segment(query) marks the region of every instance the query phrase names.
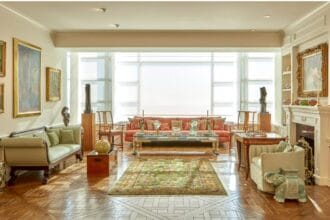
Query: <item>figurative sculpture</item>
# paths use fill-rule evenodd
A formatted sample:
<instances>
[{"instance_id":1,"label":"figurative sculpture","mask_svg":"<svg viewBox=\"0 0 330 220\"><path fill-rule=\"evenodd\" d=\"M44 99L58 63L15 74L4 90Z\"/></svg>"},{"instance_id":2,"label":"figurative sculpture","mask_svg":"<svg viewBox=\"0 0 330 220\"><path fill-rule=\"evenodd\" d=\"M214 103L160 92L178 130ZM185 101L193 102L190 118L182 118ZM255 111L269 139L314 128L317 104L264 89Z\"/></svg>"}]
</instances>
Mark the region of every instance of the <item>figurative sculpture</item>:
<instances>
[{"instance_id":1,"label":"figurative sculpture","mask_svg":"<svg viewBox=\"0 0 330 220\"><path fill-rule=\"evenodd\" d=\"M265 87L261 87L260 90L260 97L259 101L261 106L260 112L262 113L266 113L267 112L266 107L266 98L267 94L266 89Z\"/></svg>"},{"instance_id":2,"label":"figurative sculpture","mask_svg":"<svg viewBox=\"0 0 330 220\"><path fill-rule=\"evenodd\" d=\"M275 187L275 192L274 199L278 202L282 203L285 202L285 199L298 199L299 202L305 202L307 201L306 196L304 180L297 176L298 174L298 170L286 170L280 169L280 171L278 172L268 172L264 174L265 181L271 184Z\"/></svg>"},{"instance_id":3,"label":"figurative sculpture","mask_svg":"<svg viewBox=\"0 0 330 220\"><path fill-rule=\"evenodd\" d=\"M65 106L64 108L63 106L61 113L63 117L63 121L65 126L68 126L70 119L70 117L69 108Z\"/></svg>"},{"instance_id":4,"label":"figurative sculpture","mask_svg":"<svg viewBox=\"0 0 330 220\"><path fill-rule=\"evenodd\" d=\"M92 113L91 104L90 86L90 84L86 84L85 87L85 109L84 113Z\"/></svg>"}]
</instances>

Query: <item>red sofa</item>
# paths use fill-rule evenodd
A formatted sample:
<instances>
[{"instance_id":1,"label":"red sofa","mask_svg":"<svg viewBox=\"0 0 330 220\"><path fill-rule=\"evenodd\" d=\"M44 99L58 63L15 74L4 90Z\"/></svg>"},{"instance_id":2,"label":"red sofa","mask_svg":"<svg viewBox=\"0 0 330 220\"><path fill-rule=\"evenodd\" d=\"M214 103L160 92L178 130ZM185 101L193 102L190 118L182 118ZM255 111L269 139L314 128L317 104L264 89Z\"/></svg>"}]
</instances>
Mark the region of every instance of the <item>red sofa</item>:
<instances>
[{"instance_id":1,"label":"red sofa","mask_svg":"<svg viewBox=\"0 0 330 220\"><path fill-rule=\"evenodd\" d=\"M177 126L181 124L182 131L190 131L190 124L191 120L198 120L198 127L199 131L207 131L207 117L149 117L144 117L144 128L145 132L151 132L149 133L156 132L153 125L153 121L158 120L161 124L160 131L172 131L172 124L177 124ZM208 117L210 121L210 125L212 130L219 136L219 142L222 143L230 142L230 126L225 123L225 119L220 117ZM130 119L127 125L125 135L125 141L132 143L134 134L138 131L140 131L140 122L142 121L142 117L136 116L134 118Z\"/></svg>"}]
</instances>

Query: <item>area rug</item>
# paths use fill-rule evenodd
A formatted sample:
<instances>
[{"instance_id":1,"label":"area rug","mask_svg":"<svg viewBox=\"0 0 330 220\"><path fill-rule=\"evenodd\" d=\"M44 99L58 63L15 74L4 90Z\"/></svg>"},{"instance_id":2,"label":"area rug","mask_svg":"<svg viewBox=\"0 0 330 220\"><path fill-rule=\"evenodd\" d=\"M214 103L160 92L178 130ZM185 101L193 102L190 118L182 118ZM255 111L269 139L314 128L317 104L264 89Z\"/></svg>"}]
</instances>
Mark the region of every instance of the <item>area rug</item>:
<instances>
[{"instance_id":1,"label":"area rug","mask_svg":"<svg viewBox=\"0 0 330 220\"><path fill-rule=\"evenodd\" d=\"M225 195L227 194L222 184L214 170L210 162L206 159L139 159L132 162L123 175L109 191L109 195Z\"/></svg>"}]
</instances>

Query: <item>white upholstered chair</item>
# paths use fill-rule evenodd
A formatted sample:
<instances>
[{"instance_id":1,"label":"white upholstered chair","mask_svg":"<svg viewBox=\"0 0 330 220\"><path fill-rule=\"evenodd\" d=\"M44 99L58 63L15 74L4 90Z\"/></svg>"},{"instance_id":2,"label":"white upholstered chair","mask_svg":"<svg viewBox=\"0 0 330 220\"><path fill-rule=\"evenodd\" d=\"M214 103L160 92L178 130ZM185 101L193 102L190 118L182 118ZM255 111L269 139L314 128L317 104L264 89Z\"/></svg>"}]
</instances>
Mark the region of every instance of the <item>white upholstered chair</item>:
<instances>
[{"instance_id":1,"label":"white upholstered chair","mask_svg":"<svg viewBox=\"0 0 330 220\"><path fill-rule=\"evenodd\" d=\"M280 168L285 169L298 169L298 176L304 180L305 179L304 154L304 149L298 146L294 146L293 152L276 152L278 145L251 145L249 154L250 158L250 171L251 179L257 184L257 188L262 191L271 193L274 192L274 188L271 184L267 183L264 179L264 174L267 172L277 172Z\"/></svg>"}]
</instances>

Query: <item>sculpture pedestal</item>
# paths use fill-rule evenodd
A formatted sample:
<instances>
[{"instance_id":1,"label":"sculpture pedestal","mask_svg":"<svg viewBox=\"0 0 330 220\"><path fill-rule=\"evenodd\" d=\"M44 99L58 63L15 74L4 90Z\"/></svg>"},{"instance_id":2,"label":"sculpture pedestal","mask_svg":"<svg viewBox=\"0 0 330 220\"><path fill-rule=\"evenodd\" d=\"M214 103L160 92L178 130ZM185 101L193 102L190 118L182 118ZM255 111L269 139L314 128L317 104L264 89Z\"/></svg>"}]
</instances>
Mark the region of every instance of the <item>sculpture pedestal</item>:
<instances>
[{"instance_id":1,"label":"sculpture pedestal","mask_svg":"<svg viewBox=\"0 0 330 220\"><path fill-rule=\"evenodd\" d=\"M84 130L83 135L83 150L86 151L90 151L94 149L95 147L96 138L95 129L95 114L93 113L83 113L82 116L82 126Z\"/></svg>"},{"instance_id":2,"label":"sculpture pedestal","mask_svg":"<svg viewBox=\"0 0 330 220\"><path fill-rule=\"evenodd\" d=\"M267 112L265 113L258 113L258 130L264 132L271 132L272 128L271 130L271 114Z\"/></svg>"}]
</instances>

